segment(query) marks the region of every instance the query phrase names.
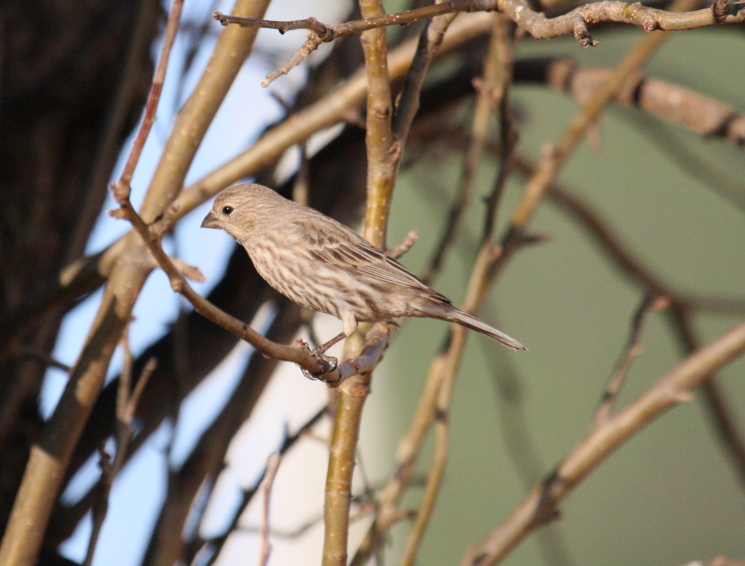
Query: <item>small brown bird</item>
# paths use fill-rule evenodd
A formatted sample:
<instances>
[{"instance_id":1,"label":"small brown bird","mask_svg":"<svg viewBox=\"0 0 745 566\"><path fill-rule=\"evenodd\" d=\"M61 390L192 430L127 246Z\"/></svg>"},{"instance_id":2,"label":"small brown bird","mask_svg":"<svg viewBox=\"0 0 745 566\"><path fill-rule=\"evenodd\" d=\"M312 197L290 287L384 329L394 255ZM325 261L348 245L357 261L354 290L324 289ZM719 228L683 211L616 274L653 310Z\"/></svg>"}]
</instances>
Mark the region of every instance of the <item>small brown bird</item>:
<instances>
[{"instance_id":1,"label":"small brown bird","mask_svg":"<svg viewBox=\"0 0 745 566\"><path fill-rule=\"evenodd\" d=\"M359 322L380 322L399 317L426 317L457 323L486 335L514 350L526 350L524 346L512 338L453 306L449 299L428 287L403 266L347 227L315 210L286 199L273 190L257 184L242 184L228 188L219 194L201 226L207 228L222 228L244 247L258 272L272 287L301 306L335 316L343 320L344 332L324 346L321 351L354 332Z\"/></svg>"}]
</instances>

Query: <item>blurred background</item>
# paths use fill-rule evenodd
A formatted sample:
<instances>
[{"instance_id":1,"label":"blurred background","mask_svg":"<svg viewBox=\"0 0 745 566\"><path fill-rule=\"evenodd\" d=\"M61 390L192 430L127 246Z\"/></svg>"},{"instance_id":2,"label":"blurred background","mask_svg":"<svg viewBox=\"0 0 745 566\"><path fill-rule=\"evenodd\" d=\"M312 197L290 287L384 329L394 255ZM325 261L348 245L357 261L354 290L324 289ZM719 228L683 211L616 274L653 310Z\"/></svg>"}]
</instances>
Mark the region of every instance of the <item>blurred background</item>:
<instances>
[{"instance_id":1,"label":"blurred background","mask_svg":"<svg viewBox=\"0 0 745 566\"><path fill-rule=\"evenodd\" d=\"M3 6L2 179L3 333L8 332L1 367L2 522L6 522L30 446L54 410L94 320L102 295L99 281L49 299L50 282L72 261L99 253L129 231L129 224L105 214L116 206L106 187L122 171L161 41L168 4L98 0L74 9L41 1L30 18L23 3L13 0ZM597 405L629 337L631 320L649 289L616 262L561 197L547 196L528 231L538 242L520 249L499 278L479 316L527 345L531 351L514 353L475 333L470 334L449 417L450 451L444 484L418 559L421 564L453 564L506 517L590 430ZM326 385L305 379L292 363L266 367L252 349L193 313L157 270L141 292L128 333L137 376L151 355L159 360L138 411L128 462L115 481L93 564L123 565L162 563L157 537L174 537L181 563L259 563L261 496L241 508L241 496L257 484L268 457L330 401ZM703 345L742 320L745 309L745 162L742 145L724 139L726 127L703 133L643 106L610 105L563 170L556 185L583 203L633 260L676 296L704 306L685 311L690 338ZM661 416L609 457L560 506L560 520L532 535L505 559L505 564L682 564L717 557L745 558L745 464L723 440L710 406L716 394L738 432L745 420L745 362L740 358L716 376L716 388ZM394 193L388 241L393 247L415 228L420 239L401 261L416 274L426 274L458 187L476 96L470 81L481 74L488 37L482 34L433 64ZM186 177L188 186L250 147L265 129L322 96L361 65L358 37L350 37L319 49L297 68L262 90L261 79L286 61L304 40L302 30L283 34L264 29L213 122ZM416 406L430 361L446 339L449 327L441 322L416 319L402 324L375 375L364 415L356 475L350 556L367 530L378 491L395 470L396 448ZM557 143L580 107L576 97L557 91L536 69L536 60L573 60L576 69L613 68L645 34L631 25L601 25L591 30L600 45L583 50L571 36L541 42L526 35L515 40L510 109L519 137L516 153L522 165L537 164L546 143ZM242 250L224 232L198 229L211 200L185 217L163 243L169 253L201 269L207 281L194 287L239 318L289 344L296 335L311 339L305 317L258 283ZM329 417L323 415L282 457L271 500L272 564L313 564L320 560ZM744 120L745 94L741 58L745 37L741 24L672 33L642 72L647 78L667 82L671 99L687 89L733 109L728 123ZM99 475L97 446L116 451L111 435L112 399L124 357L117 352L108 372L108 384L82 439L47 535L41 563L83 562L91 531L91 508ZM223 28L210 17L214 9L231 13L230 2L187 0L155 123L132 183L135 206L143 199L177 114L202 73ZM364 202L364 136L358 115L307 142L311 204L359 229ZM500 162L495 114L488 148L477 172L473 196L433 286L458 304L464 296L482 229L485 198L493 186ZM674 309L648 313L642 331L643 354L634 362L616 405L628 404L681 361L686 354ZM327 0L298 3L274 0L265 17L281 20L315 17L328 24L359 17L351 3ZM288 194L301 159L298 147L252 177ZM497 227L503 233L525 184L524 168L516 165L500 205ZM374 563L398 563L411 522L396 524ZM316 314L312 330L323 341L341 331L340 321ZM391 47L419 34L419 25L389 31ZM181 527L166 531L166 514L184 505ZM419 473L427 474L432 451L430 438L419 460ZM422 489L414 486L401 505L416 510ZM406 2L389 2L388 12L410 8Z\"/></svg>"}]
</instances>

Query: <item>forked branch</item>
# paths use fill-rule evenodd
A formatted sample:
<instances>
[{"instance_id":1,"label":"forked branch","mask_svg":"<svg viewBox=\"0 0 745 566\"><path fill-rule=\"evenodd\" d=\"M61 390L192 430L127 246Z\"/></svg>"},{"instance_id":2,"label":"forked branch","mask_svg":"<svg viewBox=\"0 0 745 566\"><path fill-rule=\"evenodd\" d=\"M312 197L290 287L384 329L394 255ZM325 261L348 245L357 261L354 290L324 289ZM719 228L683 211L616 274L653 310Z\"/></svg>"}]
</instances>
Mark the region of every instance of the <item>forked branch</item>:
<instances>
[{"instance_id":1,"label":"forked branch","mask_svg":"<svg viewBox=\"0 0 745 566\"><path fill-rule=\"evenodd\" d=\"M243 18L216 12L212 16L223 25L236 24L243 27L277 29L281 34L291 30L308 29L307 40L303 45L284 66L268 75L262 86L267 86L276 78L288 72L322 44L347 35L358 34L372 29L396 25L408 25L444 14L462 12L498 11L505 14L535 39L547 39L572 34L582 47L593 46L598 44L589 31L589 26L603 22L614 22L634 25L648 32L657 30L674 31L686 30L715 25L739 23L745 21L745 2L730 2L726 0L717 0L710 8L680 13L671 12L615 0L607 0L580 6L565 14L551 18L533 10L520 0L449 0L421 8L392 14L387 14L334 25L321 23L314 17L301 20L277 21L252 18Z\"/></svg>"},{"instance_id":2,"label":"forked branch","mask_svg":"<svg viewBox=\"0 0 745 566\"><path fill-rule=\"evenodd\" d=\"M711 375L745 352L745 323L741 323L708 345L695 352L638 398L600 427L590 432L567 457L549 479L540 485L514 510L512 514L483 541L471 547L460 562L461 566L484 566L496 564L523 540L529 533L552 517L556 505L570 493L573 488L624 442L668 409L691 398L690 392Z\"/></svg>"}]
</instances>

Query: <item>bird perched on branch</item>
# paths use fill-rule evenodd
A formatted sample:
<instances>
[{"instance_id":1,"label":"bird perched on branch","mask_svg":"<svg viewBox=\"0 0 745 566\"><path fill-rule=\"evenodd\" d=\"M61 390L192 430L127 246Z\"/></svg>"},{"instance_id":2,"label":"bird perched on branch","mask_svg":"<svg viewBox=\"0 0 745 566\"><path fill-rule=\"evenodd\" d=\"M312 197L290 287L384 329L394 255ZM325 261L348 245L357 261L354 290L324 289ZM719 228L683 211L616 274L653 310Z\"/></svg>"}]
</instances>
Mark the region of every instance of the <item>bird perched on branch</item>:
<instances>
[{"instance_id":1,"label":"bird perched on branch","mask_svg":"<svg viewBox=\"0 0 745 566\"><path fill-rule=\"evenodd\" d=\"M335 316L343 320L344 332L318 349L322 351L354 332L359 322L380 322L399 317L425 317L456 323L481 333L514 350L526 350L524 346L509 336L454 307L449 299L428 287L413 274L395 260L376 248L349 228L315 210L286 199L273 190L260 185L247 183L230 187L219 194L201 225L206 228L223 229L245 248L259 274L275 289L301 306Z\"/></svg>"}]
</instances>

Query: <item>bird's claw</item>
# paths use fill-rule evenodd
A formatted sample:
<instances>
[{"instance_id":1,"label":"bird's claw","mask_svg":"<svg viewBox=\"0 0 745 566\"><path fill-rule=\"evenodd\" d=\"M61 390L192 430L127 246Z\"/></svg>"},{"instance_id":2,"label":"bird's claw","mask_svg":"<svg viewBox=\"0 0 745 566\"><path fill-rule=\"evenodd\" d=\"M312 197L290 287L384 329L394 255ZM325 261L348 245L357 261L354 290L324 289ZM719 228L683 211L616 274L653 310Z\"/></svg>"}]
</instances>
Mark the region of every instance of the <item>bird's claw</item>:
<instances>
[{"instance_id":1,"label":"bird's claw","mask_svg":"<svg viewBox=\"0 0 745 566\"><path fill-rule=\"evenodd\" d=\"M314 357L319 363L322 369L317 373L313 373L304 368L300 368L305 377L312 380L323 380L322 376L336 369L338 365L338 360L333 357L325 355L317 349L311 351L308 344L299 337L295 342L294 346L299 347Z\"/></svg>"},{"instance_id":2,"label":"bird's claw","mask_svg":"<svg viewBox=\"0 0 745 566\"><path fill-rule=\"evenodd\" d=\"M317 373L313 373L301 367L301 369L306 378L314 380L318 380L325 381L322 376L335 370L338 365L338 361L335 357L327 356L314 350L309 353L318 361L321 366L321 371Z\"/></svg>"}]
</instances>

